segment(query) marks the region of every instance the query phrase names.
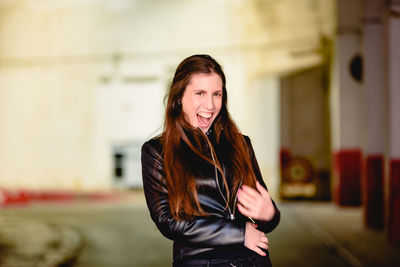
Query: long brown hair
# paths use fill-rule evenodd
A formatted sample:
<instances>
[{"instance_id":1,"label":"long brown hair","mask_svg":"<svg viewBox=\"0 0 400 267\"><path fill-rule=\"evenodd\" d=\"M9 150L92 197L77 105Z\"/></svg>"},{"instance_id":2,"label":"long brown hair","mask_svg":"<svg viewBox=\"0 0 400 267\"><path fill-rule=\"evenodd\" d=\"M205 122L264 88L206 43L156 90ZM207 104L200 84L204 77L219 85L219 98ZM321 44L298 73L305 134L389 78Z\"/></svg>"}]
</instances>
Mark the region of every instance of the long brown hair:
<instances>
[{"instance_id":1,"label":"long brown hair","mask_svg":"<svg viewBox=\"0 0 400 267\"><path fill-rule=\"evenodd\" d=\"M222 176L226 188L227 204L242 183L254 187L255 185L255 176L251 164L250 156L246 142L231 118L227 108L227 100L226 79L222 68L215 59L208 55L193 55L183 60L177 68L173 79L169 89L168 98L165 116L164 130L161 136L161 141L163 145L163 150L164 172L168 193L169 203L172 215L178 219L186 219L198 215L206 216L207 214L201 207L198 198L195 179L187 170L185 164L185 160L180 152L183 141L189 148L199 156L216 167ZM199 140L207 138L199 129L194 129L185 118L182 109L181 100L186 88L194 74L210 74L215 73L221 78L223 86L222 101L222 107L212 126L215 134L217 143L223 140L230 145L232 153L233 185L231 192L228 190L227 181L212 147L211 152L216 160L214 161L211 155L204 154L198 147L198 142L192 143L187 134L189 132L195 136L195 140Z\"/></svg>"}]
</instances>

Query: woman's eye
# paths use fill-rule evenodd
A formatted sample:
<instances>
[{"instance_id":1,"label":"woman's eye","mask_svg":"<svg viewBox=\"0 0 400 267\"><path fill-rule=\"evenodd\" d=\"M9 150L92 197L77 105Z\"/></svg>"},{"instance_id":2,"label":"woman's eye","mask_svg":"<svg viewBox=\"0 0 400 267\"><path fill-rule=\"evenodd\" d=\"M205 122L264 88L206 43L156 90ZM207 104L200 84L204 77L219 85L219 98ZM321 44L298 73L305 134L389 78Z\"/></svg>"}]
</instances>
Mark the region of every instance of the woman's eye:
<instances>
[{"instance_id":1,"label":"woman's eye","mask_svg":"<svg viewBox=\"0 0 400 267\"><path fill-rule=\"evenodd\" d=\"M219 97L223 96L222 95L222 93L218 92L217 92L213 94L216 96Z\"/></svg>"},{"instance_id":2,"label":"woman's eye","mask_svg":"<svg viewBox=\"0 0 400 267\"><path fill-rule=\"evenodd\" d=\"M203 96L204 92L197 92L196 94L201 96L202 94Z\"/></svg>"}]
</instances>

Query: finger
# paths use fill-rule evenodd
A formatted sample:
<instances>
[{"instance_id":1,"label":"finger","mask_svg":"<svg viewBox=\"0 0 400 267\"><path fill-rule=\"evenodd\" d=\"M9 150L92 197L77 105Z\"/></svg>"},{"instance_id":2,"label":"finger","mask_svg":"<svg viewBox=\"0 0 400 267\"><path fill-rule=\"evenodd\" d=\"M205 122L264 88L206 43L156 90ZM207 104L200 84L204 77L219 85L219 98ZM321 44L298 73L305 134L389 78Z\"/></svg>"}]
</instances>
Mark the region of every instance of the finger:
<instances>
[{"instance_id":1,"label":"finger","mask_svg":"<svg viewBox=\"0 0 400 267\"><path fill-rule=\"evenodd\" d=\"M267 198L270 197L270 196L267 190L257 181L256 183L256 187L259 192L263 198Z\"/></svg>"},{"instance_id":2,"label":"finger","mask_svg":"<svg viewBox=\"0 0 400 267\"><path fill-rule=\"evenodd\" d=\"M258 247L264 249L268 249L268 244L263 242L259 242L257 245Z\"/></svg>"},{"instance_id":3,"label":"finger","mask_svg":"<svg viewBox=\"0 0 400 267\"><path fill-rule=\"evenodd\" d=\"M255 205L246 202L244 201L239 200L238 203L239 204L243 207L249 212L253 212L253 206Z\"/></svg>"},{"instance_id":4,"label":"finger","mask_svg":"<svg viewBox=\"0 0 400 267\"><path fill-rule=\"evenodd\" d=\"M238 203L237 206L240 212L241 213L245 216L251 218L251 220L253 223L255 218L256 220L258 217L258 212L250 208L248 208L244 206L240 203Z\"/></svg>"},{"instance_id":5,"label":"finger","mask_svg":"<svg viewBox=\"0 0 400 267\"><path fill-rule=\"evenodd\" d=\"M240 212L241 213L245 216L251 218L251 221L254 222L254 219L258 219L259 216L257 211L251 208L248 208L244 206L240 203L238 203L237 206Z\"/></svg>"},{"instance_id":6,"label":"finger","mask_svg":"<svg viewBox=\"0 0 400 267\"><path fill-rule=\"evenodd\" d=\"M251 218L251 213L252 212L250 212L243 206L239 203L237 205L240 212L242 214L247 217L248 217L250 216Z\"/></svg>"},{"instance_id":7,"label":"finger","mask_svg":"<svg viewBox=\"0 0 400 267\"><path fill-rule=\"evenodd\" d=\"M269 244L269 242L268 238L264 235L261 239L262 242L268 244Z\"/></svg>"},{"instance_id":8,"label":"finger","mask_svg":"<svg viewBox=\"0 0 400 267\"><path fill-rule=\"evenodd\" d=\"M250 207L254 206L257 200L256 200L250 196L244 191L241 190L238 195L238 199L241 204L249 208Z\"/></svg>"},{"instance_id":9,"label":"finger","mask_svg":"<svg viewBox=\"0 0 400 267\"><path fill-rule=\"evenodd\" d=\"M253 199L255 200L260 197L260 194L254 189L248 186L243 185L241 189L239 190L239 194L244 194L248 196L248 197Z\"/></svg>"},{"instance_id":10,"label":"finger","mask_svg":"<svg viewBox=\"0 0 400 267\"><path fill-rule=\"evenodd\" d=\"M258 254L262 256L266 256L266 253L263 251L257 246L251 249L256 252Z\"/></svg>"}]
</instances>

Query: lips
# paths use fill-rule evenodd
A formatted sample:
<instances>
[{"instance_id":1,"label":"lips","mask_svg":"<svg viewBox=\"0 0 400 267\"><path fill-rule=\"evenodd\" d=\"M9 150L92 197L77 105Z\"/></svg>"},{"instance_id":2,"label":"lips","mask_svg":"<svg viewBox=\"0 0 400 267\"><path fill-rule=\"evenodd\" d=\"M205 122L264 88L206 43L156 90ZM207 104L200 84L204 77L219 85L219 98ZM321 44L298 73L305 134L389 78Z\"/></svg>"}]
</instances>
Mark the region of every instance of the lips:
<instances>
[{"instance_id":1,"label":"lips","mask_svg":"<svg viewBox=\"0 0 400 267\"><path fill-rule=\"evenodd\" d=\"M198 114L197 112L197 117L200 129L201 128L205 128L209 126L211 121L211 119L213 115L213 113L199 112Z\"/></svg>"}]
</instances>

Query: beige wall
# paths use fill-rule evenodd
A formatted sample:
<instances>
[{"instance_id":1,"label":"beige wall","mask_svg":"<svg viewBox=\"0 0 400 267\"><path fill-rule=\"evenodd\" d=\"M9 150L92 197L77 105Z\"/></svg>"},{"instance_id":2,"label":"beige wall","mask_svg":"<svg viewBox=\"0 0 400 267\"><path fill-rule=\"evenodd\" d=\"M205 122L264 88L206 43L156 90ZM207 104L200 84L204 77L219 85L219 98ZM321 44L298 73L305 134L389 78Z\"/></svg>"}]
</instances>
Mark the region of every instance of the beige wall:
<instances>
[{"instance_id":1,"label":"beige wall","mask_svg":"<svg viewBox=\"0 0 400 267\"><path fill-rule=\"evenodd\" d=\"M277 104L275 78L277 74L321 63L320 35L331 36L334 29L334 0L302 1L237 1L217 0L213 1L153 0L142 1L62 0L0 0L0 187L19 188L48 188L85 190L106 189L113 187L111 154L113 145L147 139L161 128L162 99L176 64L185 57L194 53L210 53L221 62L225 69L228 80L230 110L242 131L252 137L261 168L271 180L270 184L277 184L275 153L275 141L262 133L276 131L277 126L273 111Z\"/></svg>"}]
</instances>

